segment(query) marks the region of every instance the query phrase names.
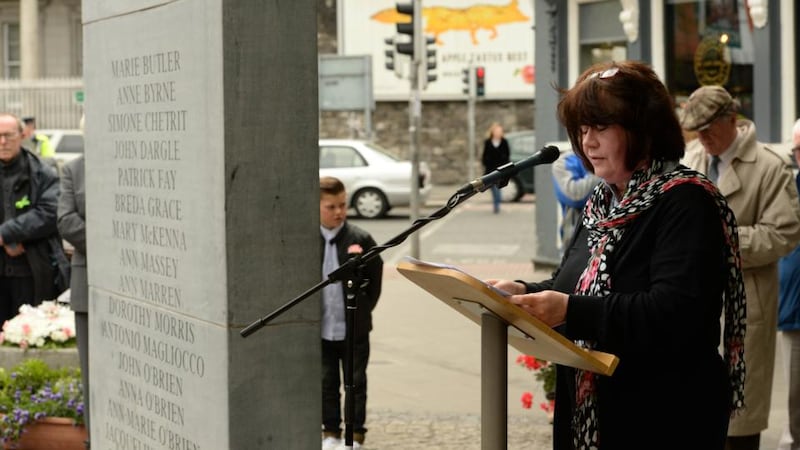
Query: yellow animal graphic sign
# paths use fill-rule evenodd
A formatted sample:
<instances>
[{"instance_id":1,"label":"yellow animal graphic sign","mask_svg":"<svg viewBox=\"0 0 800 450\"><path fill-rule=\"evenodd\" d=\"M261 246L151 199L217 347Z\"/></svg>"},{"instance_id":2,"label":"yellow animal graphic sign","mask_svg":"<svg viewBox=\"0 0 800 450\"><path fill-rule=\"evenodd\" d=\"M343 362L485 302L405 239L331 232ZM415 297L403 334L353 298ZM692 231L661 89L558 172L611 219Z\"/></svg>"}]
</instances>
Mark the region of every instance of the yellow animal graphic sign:
<instances>
[{"instance_id":1,"label":"yellow animal graphic sign","mask_svg":"<svg viewBox=\"0 0 800 450\"><path fill-rule=\"evenodd\" d=\"M531 19L519 9L519 0L511 0L510 4L504 5L475 4L464 8L456 8L436 6L424 7L421 13L424 19L425 27L424 32L435 37L437 44L442 45L443 43L439 36L444 33L454 31L469 32L472 44L479 45L476 33L483 28L491 32L490 39L498 37L498 26L519 22L525 22ZM393 24L410 22L410 17L404 14L400 14L393 8L382 10L372 15L371 19L382 23Z\"/></svg>"},{"instance_id":2,"label":"yellow animal graphic sign","mask_svg":"<svg viewBox=\"0 0 800 450\"><path fill-rule=\"evenodd\" d=\"M421 93L423 100L450 100L463 98L463 70L469 67L484 67L486 72L485 85L486 99L529 99L535 96L534 39L535 8L532 0L423 0L418 2L424 35L436 38L436 44L426 46L436 59L437 67L432 71L438 78ZM404 14L397 14L396 2L408 3L413 0L347 0L339 2L338 50L341 55L370 55L372 64L373 93L377 101L408 100L410 93L409 72L412 66L411 61L405 54L395 55L396 46L392 39L397 33L395 24L410 22L411 16ZM387 53L392 53L394 70L386 70Z\"/></svg>"}]
</instances>

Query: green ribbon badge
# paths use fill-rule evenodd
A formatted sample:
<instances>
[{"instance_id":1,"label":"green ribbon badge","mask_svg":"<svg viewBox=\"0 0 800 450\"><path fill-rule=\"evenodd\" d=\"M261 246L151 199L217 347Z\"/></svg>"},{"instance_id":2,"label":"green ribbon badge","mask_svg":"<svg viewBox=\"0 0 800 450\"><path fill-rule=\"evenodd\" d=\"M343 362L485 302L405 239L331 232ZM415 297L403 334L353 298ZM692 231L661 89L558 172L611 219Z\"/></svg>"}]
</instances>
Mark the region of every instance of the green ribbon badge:
<instances>
[{"instance_id":1,"label":"green ribbon badge","mask_svg":"<svg viewBox=\"0 0 800 450\"><path fill-rule=\"evenodd\" d=\"M22 209L26 207L31 205L31 203L26 194L23 198L15 202L15 205L16 209Z\"/></svg>"}]
</instances>

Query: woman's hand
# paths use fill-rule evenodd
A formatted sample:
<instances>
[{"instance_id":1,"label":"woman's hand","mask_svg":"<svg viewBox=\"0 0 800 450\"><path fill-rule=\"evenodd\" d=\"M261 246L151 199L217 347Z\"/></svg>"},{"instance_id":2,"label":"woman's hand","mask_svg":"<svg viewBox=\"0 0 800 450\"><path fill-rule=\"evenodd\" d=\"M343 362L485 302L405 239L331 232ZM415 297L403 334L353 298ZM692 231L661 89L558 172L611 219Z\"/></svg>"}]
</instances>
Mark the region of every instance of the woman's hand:
<instances>
[{"instance_id":1,"label":"woman's hand","mask_svg":"<svg viewBox=\"0 0 800 450\"><path fill-rule=\"evenodd\" d=\"M560 292L550 290L541 291L541 292L519 295L512 295L508 300L517 305L530 314L551 327L554 327L565 322L567 306L569 297L568 295Z\"/></svg>"},{"instance_id":2,"label":"woman's hand","mask_svg":"<svg viewBox=\"0 0 800 450\"><path fill-rule=\"evenodd\" d=\"M484 281L489 285L506 292L512 295L516 295L525 294L526 290L526 286L519 282L509 280L491 279Z\"/></svg>"}]
</instances>

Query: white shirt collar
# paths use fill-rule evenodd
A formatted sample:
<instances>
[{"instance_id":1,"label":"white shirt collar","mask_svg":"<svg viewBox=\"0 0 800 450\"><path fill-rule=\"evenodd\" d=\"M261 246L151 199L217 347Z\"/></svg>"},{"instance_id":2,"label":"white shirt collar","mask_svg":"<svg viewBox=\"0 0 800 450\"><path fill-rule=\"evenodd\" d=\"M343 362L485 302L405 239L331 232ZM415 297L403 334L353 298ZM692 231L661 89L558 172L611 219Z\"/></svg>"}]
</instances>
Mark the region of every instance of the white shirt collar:
<instances>
[{"instance_id":1,"label":"white shirt collar","mask_svg":"<svg viewBox=\"0 0 800 450\"><path fill-rule=\"evenodd\" d=\"M320 226L320 230L322 235L326 242L330 242L333 237L334 239L343 227L345 223L341 223L343 224L333 229L328 229L321 225Z\"/></svg>"}]
</instances>

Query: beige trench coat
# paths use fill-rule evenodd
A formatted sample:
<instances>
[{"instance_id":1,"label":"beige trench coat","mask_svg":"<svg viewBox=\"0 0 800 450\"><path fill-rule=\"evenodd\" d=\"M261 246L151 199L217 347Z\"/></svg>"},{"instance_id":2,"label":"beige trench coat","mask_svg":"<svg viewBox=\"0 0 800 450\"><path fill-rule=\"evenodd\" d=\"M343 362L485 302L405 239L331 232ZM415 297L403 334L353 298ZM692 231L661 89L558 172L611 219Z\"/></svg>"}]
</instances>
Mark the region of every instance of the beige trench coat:
<instances>
[{"instance_id":1,"label":"beige trench coat","mask_svg":"<svg viewBox=\"0 0 800 450\"><path fill-rule=\"evenodd\" d=\"M746 377L744 396L746 409L731 419L728 435L743 436L756 434L767 428L770 405L775 354L778 296L778 260L792 250L800 240L800 207L797 190L787 156L779 155L756 140L754 124L748 120L740 120L736 123L739 130L738 146L731 149L735 154L728 168L722 172L718 181L718 187L727 200L737 219L747 302L747 313L745 347ZM709 158L697 138L687 144L686 154L681 163L706 174Z\"/></svg>"}]
</instances>

